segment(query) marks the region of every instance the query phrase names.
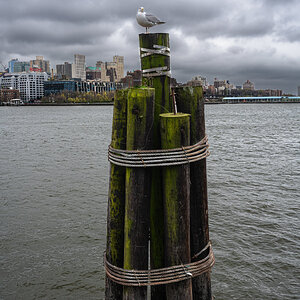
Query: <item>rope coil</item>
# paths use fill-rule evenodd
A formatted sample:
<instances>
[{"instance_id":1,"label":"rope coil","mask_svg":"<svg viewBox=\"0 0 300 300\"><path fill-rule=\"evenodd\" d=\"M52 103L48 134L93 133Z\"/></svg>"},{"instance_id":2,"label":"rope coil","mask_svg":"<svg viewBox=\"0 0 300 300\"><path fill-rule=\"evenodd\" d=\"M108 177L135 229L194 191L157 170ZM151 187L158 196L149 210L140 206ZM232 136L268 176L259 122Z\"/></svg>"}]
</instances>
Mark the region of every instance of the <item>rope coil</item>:
<instances>
[{"instance_id":1,"label":"rope coil","mask_svg":"<svg viewBox=\"0 0 300 300\"><path fill-rule=\"evenodd\" d=\"M163 55L169 57L170 55L170 48L165 46L159 45L153 45L153 49L144 48L140 48L141 58L155 54ZM170 67L165 66L163 67L159 67L142 70L143 76L143 77L147 77L166 76L171 77L171 72L169 68Z\"/></svg>"},{"instance_id":2,"label":"rope coil","mask_svg":"<svg viewBox=\"0 0 300 300\"><path fill-rule=\"evenodd\" d=\"M159 67L147 69L144 69L142 72L144 77L151 77L167 75L165 76L171 76L171 71L167 69L169 68L166 66L162 67Z\"/></svg>"},{"instance_id":3,"label":"rope coil","mask_svg":"<svg viewBox=\"0 0 300 300\"><path fill-rule=\"evenodd\" d=\"M209 242L204 249L200 251L201 253L209 248L208 255L204 258L200 260L186 264L184 264L157 269L143 270L129 270L117 267L108 262L104 254L104 260L105 270L108 277L113 281L119 284L127 286L149 286L173 283L189 279L200 275L210 270L215 262L215 258L212 249L211 242Z\"/></svg>"},{"instance_id":4,"label":"rope coil","mask_svg":"<svg viewBox=\"0 0 300 300\"><path fill-rule=\"evenodd\" d=\"M115 149L110 144L108 151L108 160L112 163L116 165L127 167L153 167L172 166L186 164L198 161L207 157L210 155L209 149L208 139L206 135L201 141L191 146L187 146L180 148L169 149L153 150L125 150Z\"/></svg>"},{"instance_id":5,"label":"rope coil","mask_svg":"<svg viewBox=\"0 0 300 300\"><path fill-rule=\"evenodd\" d=\"M165 46L159 45L153 45L153 48L155 49L141 48L140 47L141 54L141 58L154 54L158 54L168 56L170 56L170 48Z\"/></svg>"}]
</instances>

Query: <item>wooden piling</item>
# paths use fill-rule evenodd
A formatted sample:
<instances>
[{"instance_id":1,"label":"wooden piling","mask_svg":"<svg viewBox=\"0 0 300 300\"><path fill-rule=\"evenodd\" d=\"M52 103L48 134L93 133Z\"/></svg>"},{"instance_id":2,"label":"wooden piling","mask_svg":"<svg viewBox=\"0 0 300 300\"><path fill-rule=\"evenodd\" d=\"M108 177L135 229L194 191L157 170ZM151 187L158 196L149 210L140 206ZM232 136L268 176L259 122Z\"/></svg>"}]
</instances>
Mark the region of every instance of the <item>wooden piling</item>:
<instances>
[{"instance_id":1,"label":"wooden piling","mask_svg":"<svg viewBox=\"0 0 300 300\"><path fill-rule=\"evenodd\" d=\"M110 168L109 190L108 197L107 228L107 236L106 259L115 266L123 267L124 243L124 225L125 203L125 168L112 164L111 163ZM112 129L112 133L111 146L116 149L126 149L126 137L127 115L127 96L128 90L117 90L115 96ZM106 281L105 300L118 300L122 299L123 291L123 286L114 282L106 275Z\"/></svg>"},{"instance_id":2,"label":"wooden piling","mask_svg":"<svg viewBox=\"0 0 300 300\"><path fill-rule=\"evenodd\" d=\"M151 179L151 170L148 168L126 168L125 226L124 227L124 269L144 270L148 269L148 251L150 218L149 214ZM154 100L155 90L151 88L134 88L129 90L128 96L127 121L127 150L143 150L152 148L152 133L154 106ZM146 299L147 295L147 287L124 287L123 291L123 299Z\"/></svg>"},{"instance_id":3,"label":"wooden piling","mask_svg":"<svg viewBox=\"0 0 300 300\"><path fill-rule=\"evenodd\" d=\"M208 213L207 184L206 163L206 159L203 159L190 165L191 190L190 201L191 250L191 258L208 244L209 240ZM177 106L178 110L187 113L191 114L191 143L192 145L200 141L205 135L204 101L202 87L187 87L181 88L175 88ZM212 299L210 272L209 271L193 279L193 299L208 300ZM201 256L197 257L198 260L204 258L208 253L206 250Z\"/></svg>"},{"instance_id":4,"label":"wooden piling","mask_svg":"<svg viewBox=\"0 0 300 300\"><path fill-rule=\"evenodd\" d=\"M170 76L163 75L159 76L155 76L151 77L144 73L144 71L154 68L161 68L166 67L166 71L170 71L170 56L156 53L142 57L145 52L140 49L144 49L159 50L154 46L161 46L169 48L169 33L151 33L149 34L140 34L139 37L140 52L141 58L141 67L143 75L142 81L144 85L155 88L155 114L158 110L162 113L169 112L170 106ZM159 114L155 116L155 120L159 120Z\"/></svg>"},{"instance_id":5,"label":"wooden piling","mask_svg":"<svg viewBox=\"0 0 300 300\"><path fill-rule=\"evenodd\" d=\"M164 266L164 244L163 229L164 225L163 210L161 170L160 168L153 168L152 171L151 197L150 204L150 224L151 232L150 236L151 242L150 250L151 264L151 268L154 269L160 268ZM161 149L160 140L159 114L171 111L170 92L170 77L162 74L161 76L147 77L147 74L143 74L143 85L151 87L155 89L155 104L154 113L153 136L153 145L155 149ZM142 71L160 67L166 67L166 70L170 70L170 56L156 53L142 57L145 52L141 49L149 49L156 50L155 45L163 46L169 48L169 34L165 33L152 33L148 34L140 34L139 39L141 59L141 67ZM166 298L164 286L151 286L151 300L163 300Z\"/></svg>"},{"instance_id":6,"label":"wooden piling","mask_svg":"<svg viewBox=\"0 0 300 300\"><path fill-rule=\"evenodd\" d=\"M190 262L190 210L190 183L189 164L184 165L163 167L163 188L164 208L165 230L165 258L166 266L180 265L185 264ZM190 115L179 113L177 114L169 113L160 115L161 119L160 125L161 129L161 141L162 149L179 148L190 144ZM167 299L187 300L192 299L192 282L190 278L176 283L167 284L166 289Z\"/></svg>"}]
</instances>

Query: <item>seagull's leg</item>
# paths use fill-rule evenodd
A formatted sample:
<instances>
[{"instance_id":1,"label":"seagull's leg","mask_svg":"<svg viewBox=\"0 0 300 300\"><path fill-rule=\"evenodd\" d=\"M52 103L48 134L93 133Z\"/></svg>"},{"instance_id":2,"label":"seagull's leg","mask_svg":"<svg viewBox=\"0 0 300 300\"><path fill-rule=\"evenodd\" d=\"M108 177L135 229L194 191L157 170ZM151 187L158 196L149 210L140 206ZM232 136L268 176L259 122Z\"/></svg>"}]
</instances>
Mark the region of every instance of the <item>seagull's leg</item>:
<instances>
[{"instance_id":1,"label":"seagull's leg","mask_svg":"<svg viewBox=\"0 0 300 300\"><path fill-rule=\"evenodd\" d=\"M148 33L148 27L146 27L146 33Z\"/></svg>"}]
</instances>

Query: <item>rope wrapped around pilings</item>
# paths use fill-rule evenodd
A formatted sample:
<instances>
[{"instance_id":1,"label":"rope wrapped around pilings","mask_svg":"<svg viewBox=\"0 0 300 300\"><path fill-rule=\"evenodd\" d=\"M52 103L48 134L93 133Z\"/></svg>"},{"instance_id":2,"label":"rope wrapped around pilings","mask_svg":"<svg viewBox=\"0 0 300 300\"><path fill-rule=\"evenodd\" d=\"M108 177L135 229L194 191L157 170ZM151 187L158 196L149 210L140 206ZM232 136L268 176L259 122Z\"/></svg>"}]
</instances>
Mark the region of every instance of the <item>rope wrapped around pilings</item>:
<instances>
[{"instance_id":1,"label":"rope wrapped around pilings","mask_svg":"<svg viewBox=\"0 0 300 300\"><path fill-rule=\"evenodd\" d=\"M108 160L112 163L116 165L127 167L158 167L180 165L196 162L209 156L210 153L208 149L209 148L208 139L206 135L201 141L193 145L184 147L171 149L151 150L122 150L113 148L110 144L108 151Z\"/></svg>"},{"instance_id":2,"label":"rope wrapped around pilings","mask_svg":"<svg viewBox=\"0 0 300 300\"><path fill-rule=\"evenodd\" d=\"M105 270L108 277L113 281L121 285L128 286L149 286L167 284L181 281L189 279L200 275L210 270L215 262L215 258L212 250L211 241L197 254L205 252L209 248L208 255L204 258L194 262L179 265L156 269L144 270L129 270L114 266L106 260L106 255L104 255L104 260Z\"/></svg>"}]
</instances>

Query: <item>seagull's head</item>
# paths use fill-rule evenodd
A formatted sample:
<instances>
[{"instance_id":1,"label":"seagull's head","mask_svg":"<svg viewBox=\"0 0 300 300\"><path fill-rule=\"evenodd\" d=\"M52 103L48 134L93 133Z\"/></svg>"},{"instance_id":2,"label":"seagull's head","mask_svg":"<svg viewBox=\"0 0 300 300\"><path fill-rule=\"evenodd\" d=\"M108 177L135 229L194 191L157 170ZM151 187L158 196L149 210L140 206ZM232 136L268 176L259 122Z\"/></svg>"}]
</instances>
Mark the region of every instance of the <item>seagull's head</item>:
<instances>
[{"instance_id":1,"label":"seagull's head","mask_svg":"<svg viewBox=\"0 0 300 300\"><path fill-rule=\"evenodd\" d=\"M137 10L140 12L144 12L144 7L141 7Z\"/></svg>"}]
</instances>

